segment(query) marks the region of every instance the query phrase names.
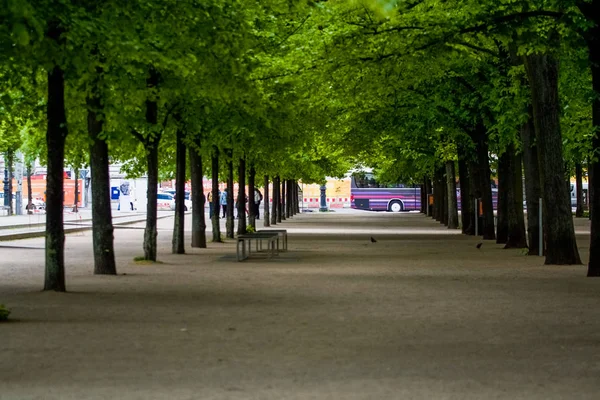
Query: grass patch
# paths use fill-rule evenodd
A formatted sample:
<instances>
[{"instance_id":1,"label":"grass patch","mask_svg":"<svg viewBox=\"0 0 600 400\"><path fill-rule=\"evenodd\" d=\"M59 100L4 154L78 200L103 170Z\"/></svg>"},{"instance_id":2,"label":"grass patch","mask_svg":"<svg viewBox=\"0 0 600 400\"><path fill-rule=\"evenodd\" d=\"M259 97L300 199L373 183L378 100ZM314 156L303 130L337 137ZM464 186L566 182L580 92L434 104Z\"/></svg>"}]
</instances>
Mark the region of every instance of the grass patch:
<instances>
[{"instance_id":1,"label":"grass patch","mask_svg":"<svg viewBox=\"0 0 600 400\"><path fill-rule=\"evenodd\" d=\"M164 263L162 262L157 260L157 261L148 260L143 256L138 256L133 258L134 263L140 265L162 264Z\"/></svg>"},{"instance_id":2,"label":"grass patch","mask_svg":"<svg viewBox=\"0 0 600 400\"><path fill-rule=\"evenodd\" d=\"M588 220L590 215L589 211L584 211L583 214L584 215L580 218L588 218ZM572 213L573 217L575 217L575 213Z\"/></svg>"},{"instance_id":3,"label":"grass patch","mask_svg":"<svg viewBox=\"0 0 600 400\"><path fill-rule=\"evenodd\" d=\"M8 318L11 312L4 304L0 304L0 321L6 321Z\"/></svg>"}]
</instances>

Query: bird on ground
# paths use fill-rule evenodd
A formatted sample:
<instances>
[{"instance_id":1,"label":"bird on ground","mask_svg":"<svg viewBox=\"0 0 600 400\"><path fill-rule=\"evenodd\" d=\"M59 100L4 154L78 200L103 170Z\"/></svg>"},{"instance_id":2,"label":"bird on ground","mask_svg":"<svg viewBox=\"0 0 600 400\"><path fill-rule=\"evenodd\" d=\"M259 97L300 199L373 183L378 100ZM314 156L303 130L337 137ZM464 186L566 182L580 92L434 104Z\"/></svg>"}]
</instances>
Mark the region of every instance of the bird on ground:
<instances>
[{"instance_id":1,"label":"bird on ground","mask_svg":"<svg viewBox=\"0 0 600 400\"><path fill-rule=\"evenodd\" d=\"M370 239L372 243L374 243L378 241L373 237L371 235Z\"/></svg>"},{"instance_id":2,"label":"bird on ground","mask_svg":"<svg viewBox=\"0 0 600 400\"><path fill-rule=\"evenodd\" d=\"M480 249L483 244L483 242L481 242L477 244L476 247L478 249Z\"/></svg>"}]
</instances>

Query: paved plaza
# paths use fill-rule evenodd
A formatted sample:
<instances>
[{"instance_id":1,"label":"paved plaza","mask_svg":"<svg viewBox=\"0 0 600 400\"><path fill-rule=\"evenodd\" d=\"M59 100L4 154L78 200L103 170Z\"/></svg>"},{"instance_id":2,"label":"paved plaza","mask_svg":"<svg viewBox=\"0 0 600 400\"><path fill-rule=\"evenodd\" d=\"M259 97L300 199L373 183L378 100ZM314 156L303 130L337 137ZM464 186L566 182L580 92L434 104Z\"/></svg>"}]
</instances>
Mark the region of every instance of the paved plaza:
<instances>
[{"instance_id":1,"label":"paved plaza","mask_svg":"<svg viewBox=\"0 0 600 400\"><path fill-rule=\"evenodd\" d=\"M236 263L234 241L212 244L206 249L186 249L187 255L170 255L173 218L159 219L159 264L135 263L133 258L142 254L143 221L116 227L114 236L119 276L93 276L91 230L68 234L66 241L67 293L42 292L44 273L44 238L0 242L0 301L13 310L10 321L0 324L0 399L498 399L597 399L600 392L600 318L600 280L585 278L585 266L543 266L543 258L524 256L522 250L506 250L490 241L477 250L478 238L462 236L419 214L396 214L341 210L333 213L304 213L276 226L289 230L289 251L272 260L258 258ZM588 220L575 221L582 260L588 258ZM185 220L189 230L191 216Z\"/></svg>"}]
</instances>

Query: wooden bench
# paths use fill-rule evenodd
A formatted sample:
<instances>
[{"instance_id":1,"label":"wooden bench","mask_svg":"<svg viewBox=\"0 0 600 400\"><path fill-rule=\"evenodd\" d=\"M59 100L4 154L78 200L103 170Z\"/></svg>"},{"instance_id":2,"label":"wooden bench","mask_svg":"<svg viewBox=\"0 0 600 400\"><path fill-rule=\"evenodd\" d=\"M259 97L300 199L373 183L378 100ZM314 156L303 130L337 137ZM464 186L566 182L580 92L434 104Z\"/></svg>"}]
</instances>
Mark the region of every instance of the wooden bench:
<instances>
[{"instance_id":1,"label":"wooden bench","mask_svg":"<svg viewBox=\"0 0 600 400\"><path fill-rule=\"evenodd\" d=\"M288 250L288 245L287 230L283 229L266 229L264 230L258 230L257 233L272 232L278 233L282 240L282 247L280 250L279 243L279 238L277 241L277 247L278 251L284 251L284 252Z\"/></svg>"},{"instance_id":2,"label":"wooden bench","mask_svg":"<svg viewBox=\"0 0 600 400\"><path fill-rule=\"evenodd\" d=\"M276 244L278 241L279 234L276 232L262 232L260 233L256 232L254 233L250 233L239 235L237 237L237 242L236 249L238 261L242 261L251 256L252 239L255 241L256 251L257 253L263 250L262 241L267 240L267 249L268 257L271 258L275 255L277 255L277 250ZM241 245L241 253L240 250L240 243Z\"/></svg>"}]
</instances>

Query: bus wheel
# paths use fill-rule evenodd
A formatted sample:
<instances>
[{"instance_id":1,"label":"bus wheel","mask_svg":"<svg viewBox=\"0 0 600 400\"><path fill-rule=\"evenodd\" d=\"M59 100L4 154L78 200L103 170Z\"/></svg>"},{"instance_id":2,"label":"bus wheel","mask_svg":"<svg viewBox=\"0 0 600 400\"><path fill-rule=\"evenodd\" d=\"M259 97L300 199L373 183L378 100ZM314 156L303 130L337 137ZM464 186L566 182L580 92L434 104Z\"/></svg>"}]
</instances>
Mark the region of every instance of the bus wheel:
<instances>
[{"instance_id":1,"label":"bus wheel","mask_svg":"<svg viewBox=\"0 0 600 400\"><path fill-rule=\"evenodd\" d=\"M403 207L401 202L399 201L392 201L389 206L389 210L393 212L398 212L403 211Z\"/></svg>"}]
</instances>

